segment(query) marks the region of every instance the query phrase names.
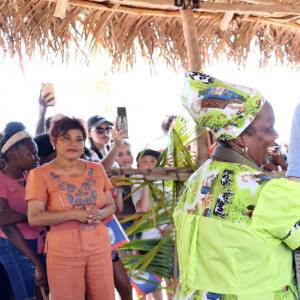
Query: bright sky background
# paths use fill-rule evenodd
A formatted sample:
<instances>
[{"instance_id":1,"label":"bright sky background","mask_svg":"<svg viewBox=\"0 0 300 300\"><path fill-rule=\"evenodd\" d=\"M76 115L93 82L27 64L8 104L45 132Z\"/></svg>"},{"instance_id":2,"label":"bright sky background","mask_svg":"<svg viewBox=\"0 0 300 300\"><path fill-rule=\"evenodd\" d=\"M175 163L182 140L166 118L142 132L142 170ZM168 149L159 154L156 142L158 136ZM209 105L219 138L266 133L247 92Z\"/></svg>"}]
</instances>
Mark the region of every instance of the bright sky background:
<instances>
[{"instance_id":1,"label":"bright sky background","mask_svg":"<svg viewBox=\"0 0 300 300\"><path fill-rule=\"evenodd\" d=\"M57 59L54 65L38 59L29 60L24 58L24 74L21 70L19 64L7 58L0 64L1 107L0 130L1 132L8 121L22 121L29 131L34 135L38 114L38 100L41 82L53 82L57 105L48 109L47 116L60 113L85 119L95 114L104 115L111 121L115 120L118 106L127 106L129 129L129 134L135 153L143 149L149 143L148 147L161 148L165 146L162 141L153 141L162 135L160 124L167 114L179 114L183 112L180 95L183 81L183 71L176 73L165 65L163 61L157 61L156 72L151 75L147 64L140 58L132 70L110 73L110 59L104 54L98 54L97 59L92 58L88 66L81 60L70 59L69 66L62 66L61 60ZM232 64L227 63L215 64L206 67L206 73L226 81L256 88L270 101L274 108L276 117L275 127L280 135L279 141L288 142L293 111L300 99L298 88L300 84L300 77L299 72L278 66L271 62L269 68L264 70L259 69L258 63L254 57L248 64L246 70L240 70Z\"/></svg>"}]
</instances>

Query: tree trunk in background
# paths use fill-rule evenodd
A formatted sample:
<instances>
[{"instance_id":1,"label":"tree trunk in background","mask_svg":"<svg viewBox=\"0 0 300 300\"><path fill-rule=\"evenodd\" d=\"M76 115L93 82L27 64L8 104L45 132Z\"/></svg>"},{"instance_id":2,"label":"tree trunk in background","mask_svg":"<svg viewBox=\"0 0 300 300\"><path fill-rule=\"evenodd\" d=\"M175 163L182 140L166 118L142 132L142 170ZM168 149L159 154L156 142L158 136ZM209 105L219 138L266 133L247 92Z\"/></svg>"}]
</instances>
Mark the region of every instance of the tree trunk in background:
<instances>
[{"instance_id":1,"label":"tree trunk in background","mask_svg":"<svg viewBox=\"0 0 300 300\"><path fill-rule=\"evenodd\" d=\"M186 9L180 10L182 21L183 30L184 34L186 47L189 66L189 69L196 71L199 71L201 68L201 64L200 51L198 39L197 30L194 18L192 8L188 8ZM198 168L208 157L208 144L206 134L196 140L196 167ZM206 129L204 128L198 128L196 134L199 135Z\"/></svg>"}]
</instances>

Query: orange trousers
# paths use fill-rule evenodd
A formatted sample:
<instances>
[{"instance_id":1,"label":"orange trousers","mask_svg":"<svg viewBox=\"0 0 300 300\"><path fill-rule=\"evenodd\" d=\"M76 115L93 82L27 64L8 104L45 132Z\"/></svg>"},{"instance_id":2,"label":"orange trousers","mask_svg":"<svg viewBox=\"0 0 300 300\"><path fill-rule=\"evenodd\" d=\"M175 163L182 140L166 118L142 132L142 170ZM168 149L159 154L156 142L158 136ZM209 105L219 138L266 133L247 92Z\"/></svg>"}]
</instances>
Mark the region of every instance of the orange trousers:
<instances>
[{"instance_id":1,"label":"orange trousers","mask_svg":"<svg viewBox=\"0 0 300 300\"><path fill-rule=\"evenodd\" d=\"M86 257L60 257L47 254L47 271L49 286L53 300L84 300L86 292L89 300L115 300L114 291L114 287L112 263L110 251L108 256L104 254Z\"/></svg>"}]
</instances>

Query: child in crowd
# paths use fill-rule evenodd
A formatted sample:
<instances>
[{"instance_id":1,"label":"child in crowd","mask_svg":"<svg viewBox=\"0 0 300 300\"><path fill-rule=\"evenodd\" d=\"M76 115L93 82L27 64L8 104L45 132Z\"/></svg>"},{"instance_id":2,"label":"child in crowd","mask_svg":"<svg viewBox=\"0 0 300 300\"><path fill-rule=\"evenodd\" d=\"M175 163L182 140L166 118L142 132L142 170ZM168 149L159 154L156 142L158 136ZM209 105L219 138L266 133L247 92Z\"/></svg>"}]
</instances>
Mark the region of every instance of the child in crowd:
<instances>
[{"instance_id":1,"label":"child in crowd","mask_svg":"<svg viewBox=\"0 0 300 300\"><path fill-rule=\"evenodd\" d=\"M115 187L116 193L121 193L122 197L121 196L122 200L119 205L120 214L120 218L124 219L134 214L135 214L136 211L132 201L132 197L127 197L131 192L131 185L123 185L116 188ZM133 163L133 157L131 149L131 146L128 140L123 140L123 143L116 158L116 161L120 167L121 168L131 168ZM133 225L134 221L132 220L121 224L124 230L128 228ZM129 238L132 239L134 235L130 235Z\"/></svg>"},{"instance_id":2,"label":"child in crowd","mask_svg":"<svg viewBox=\"0 0 300 300\"><path fill-rule=\"evenodd\" d=\"M136 209L137 213L143 212L144 213L148 212L151 208L150 196L149 191L149 187L150 186L146 185L141 188L136 190L140 185L133 185L131 190L136 192L132 196L132 201ZM136 156L137 164L138 168L143 169L151 169L155 168L157 161L158 157L160 156L160 152L151 149L147 149L138 153L137 158ZM142 232L141 239L162 239L164 230L168 225L164 225L157 228L155 228ZM162 291L158 291L151 294L155 300L163 300ZM155 206L157 205L156 200L152 199ZM140 299L146 300L147 298L146 296Z\"/></svg>"}]
</instances>

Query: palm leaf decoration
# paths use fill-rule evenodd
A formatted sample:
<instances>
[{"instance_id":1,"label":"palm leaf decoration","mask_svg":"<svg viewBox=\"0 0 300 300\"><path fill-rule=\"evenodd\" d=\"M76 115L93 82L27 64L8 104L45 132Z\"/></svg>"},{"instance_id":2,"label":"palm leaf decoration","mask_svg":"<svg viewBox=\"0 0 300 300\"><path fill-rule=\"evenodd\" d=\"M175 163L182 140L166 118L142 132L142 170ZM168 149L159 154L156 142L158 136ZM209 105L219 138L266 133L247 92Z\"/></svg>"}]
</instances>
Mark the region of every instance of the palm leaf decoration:
<instances>
[{"instance_id":1,"label":"palm leaf decoration","mask_svg":"<svg viewBox=\"0 0 300 300\"><path fill-rule=\"evenodd\" d=\"M185 182L174 181L152 182L142 178L130 177L117 178L113 180L113 184L124 185L134 185L137 187L126 197L129 197L136 191L146 185L149 186L151 206L151 210L144 214L137 214L121 221L121 223L137 218L134 224L126 230L126 235L137 234L153 228L157 228L162 225L167 224L173 224L173 220L172 216L177 196L184 183ZM138 250L138 254L122 257L122 261L130 274L133 270L137 271L135 277L138 278L139 274L144 271L157 275L169 281L174 277L174 270L177 269L176 262L174 266L176 248L175 245L175 238L174 229L170 229L161 240L153 239L144 240L140 239L130 241L129 243L119 248L119 250ZM195 153L191 152L190 146L195 139L195 135L196 129L194 123L188 115L177 116L174 127L170 132L168 146L159 157L156 166L159 167L164 167L171 164L176 167L182 167L191 166L195 171ZM153 203L155 198L157 204Z\"/></svg>"}]
</instances>

